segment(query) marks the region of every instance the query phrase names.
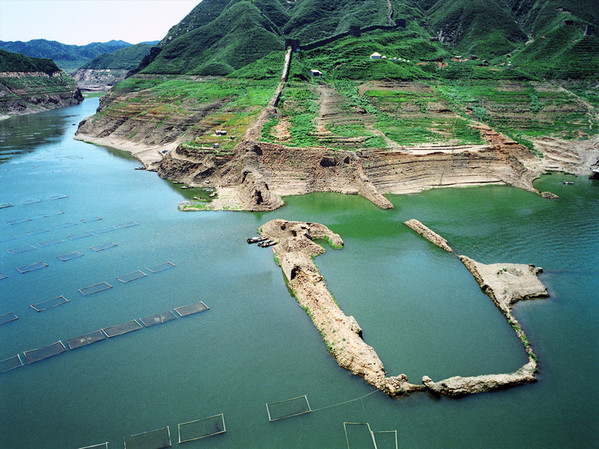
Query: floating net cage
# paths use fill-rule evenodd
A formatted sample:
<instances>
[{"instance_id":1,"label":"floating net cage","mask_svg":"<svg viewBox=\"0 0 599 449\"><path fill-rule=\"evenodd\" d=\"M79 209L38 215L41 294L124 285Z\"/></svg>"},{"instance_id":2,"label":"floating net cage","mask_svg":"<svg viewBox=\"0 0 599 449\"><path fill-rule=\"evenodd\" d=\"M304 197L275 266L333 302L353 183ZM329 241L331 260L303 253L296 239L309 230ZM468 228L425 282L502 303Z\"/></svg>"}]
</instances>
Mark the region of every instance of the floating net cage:
<instances>
[{"instance_id":1,"label":"floating net cage","mask_svg":"<svg viewBox=\"0 0 599 449\"><path fill-rule=\"evenodd\" d=\"M68 350L60 340L54 344L24 352L25 357L28 363L32 363L52 357L60 354Z\"/></svg>"},{"instance_id":2,"label":"floating net cage","mask_svg":"<svg viewBox=\"0 0 599 449\"><path fill-rule=\"evenodd\" d=\"M371 429L369 423L359 423L345 422L343 423L347 447L349 449L365 449L369 448L376 449L398 449L397 430L387 431L380 431L376 432Z\"/></svg>"},{"instance_id":3,"label":"floating net cage","mask_svg":"<svg viewBox=\"0 0 599 449\"><path fill-rule=\"evenodd\" d=\"M106 243L90 247L92 250L97 252L109 249L118 246L116 243L112 242L108 242Z\"/></svg>"},{"instance_id":4,"label":"floating net cage","mask_svg":"<svg viewBox=\"0 0 599 449\"><path fill-rule=\"evenodd\" d=\"M89 223L98 221L103 220L103 218L99 216L94 216L96 217L90 217L79 220L83 223Z\"/></svg>"},{"instance_id":5,"label":"floating net cage","mask_svg":"<svg viewBox=\"0 0 599 449\"><path fill-rule=\"evenodd\" d=\"M64 262L77 258L84 256L84 254L77 251L73 251L75 252L68 253L63 255L57 256L57 260L58 259Z\"/></svg>"},{"instance_id":6,"label":"floating net cage","mask_svg":"<svg viewBox=\"0 0 599 449\"><path fill-rule=\"evenodd\" d=\"M178 425L178 442L183 443L197 440L225 433L226 431L226 427L223 413L220 414L184 423Z\"/></svg>"},{"instance_id":7,"label":"floating net cage","mask_svg":"<svg viewBox=\"0 0 599 449\"><path fill-rule=\"evenodd\" d=\"M44 233L51 231L50 230L46 228L43 228L39 229L30 231L26 231L26 234L30 236L37 235Z\"/></svg>"},{"instance_id":8,"label":"floating net cage","mask_svg":"<svg viewBox=\"0 0 599 449\"><path fill-rule=\"evenodd\" d=\"M41 201L41 200L36 198L34 199L30 199L21 201L21 204L25 205L32 204L40 203Z\"/></svg>"},{"instance_id":9,"label":"floating net cage","mask_svg":"<svg viewBox=\"0 0 599 449\"><path fill-rule=\"evenodd\" d=\"M117 225L118 226L115 226L116 229L120 229L132 227L140 225L139 224L139 223L132 221L133 222L129 222Z\"/></svg>"},{"instance_id":10,"label":"floating net cage","mask_svg":"<svg viewBox=\"0 0 599 449\"><path fill-rule=\"evenodd\" d=\"M0 316L0 325L5 324L9 322L14 321L18 319L18 316L12 312L11 312L1 315Z\"/></svg>"},{"instance_id":11,"label":"floating net cage","mask_svg":"<svg viewBox=\"0 0 599 449\"><path fill-rule=\"evenodd\" d=\"M53 195L49 197L48 196L48 200L55 200L64 199L68 198L68 195L64 194L59 194L57 195Z\"/></svg>"},{"instance_id":12,"label":"floating net cage","mask_svg":"<svg viewBox=\"0 0 599 449\"><path fill-rule=\"evenodd\" d=\"M98 229L93 231L93 233L98 234L100 234L115 231L117 228L113 226L109 226L109 227Z\"/></svg>"},{"instance_id":13,"label":"floating net cage","mask_svg":"<svg viewBox=\"0 0 599 449\"><path fill-rule=\"evenodd\" d=\"M16 234L12 234L10 235L2 236L0 239L0 243L4 243L10 241L15 240L19 238Z\"/></svg>"},{"instance_id":14,"label":"floating net cage","mask_svg":"<svg viewBox=\"0 0 599 449\"><path fill-rule=\"evenodd\" d=\"M40 303L30 305L36 312L40 312L65 304L69 302L64 296L61 295L57 297Z\"/></svg>"},{"instance_id":15,"label":"floating net cage","mask_svg":"<svg viewBox=\"0 0 599 449\"><path fill-rule=\"evenodd\" d=\"M92 234L88 232L84 232L84 233L68 236L66 238L70 240L77 240L89 237L93 236L92 235Z\"/></svg>"},{"instance_id":16,"label":"floating net cage","mask_svg":"<svg viewBox=\"0 0 599 449\"><path fill-rule=\"evenodd\" d=\"M108 338L112 338L118 336L131 332L132 332L140 329L144 327L135 320L131 320L131 321L117 325L101 329Z\"/></svg>"},{"instance_id":17,"label":"floating net cage","mask_svg":"<svg viewBox=\"0 0 599 449\"><path fill-rule=\"evenodd\" d=\"M0 205L0 209L2 209L11 207L15 206L11 203L3 203L1 204Z\"/></svg>"},{"instance_id":18,"label":"floating net cage","mask_svg":"<svg viewBox=\"0 0 599 449\"><path fill-rule=\"evenodd\" d=\"M163 449L172 446L171 441L170 428L167 426L163 428L150 431L125 437L124 442L124 449Z\"/></svg>"},{"instance_id":19,"label":"floating net cage","mask_svg":"<svg viewBox=\"0 0 599 449\"><path fill-rule=\"evenodd\" d=\"M199 303L178 307L174 309L179 316L183 317L209 310L209 307L201 300Z\"/></svg>"},{"instance_id":20,"label":"floating net cage","mask_svg":"<svg viewBox=\"0 0 599 449\"><path fill-rule=\"evenodd\" d=\"M69 228L77 226L77 223L71 222L67 222L62 224L54 225L55 230L56 229L62 229Z\"/></svg>"},{"instance_id":21,"label":"floating net cage","mask_svg":"<svg viewBox=\"0 0 599 449\"><path fill-rule=\"evenodd\" d=\"M90 446L87 446L79 448L80 449L108 449L108 442L104 442L106 443L102 443Z\"/></svg>"},{"instance_id":22,"label":"floating net cage","mask_svg":"<svg viewBox=\"0 0 599 449\"><path fill-rule=\"evenodd\" d=\"M17 268L17 272L18 271L22 274L28 273L29 272L38 270L49 266L47 263L39 262L33 264Z\"/></svg>"},{"instance_id":23,"label":"floating net cage","mask_svg":"<svg viewBox=\"0 0 599 449\"><path fill-rule=\"evenodd\" d=\"M80 289L79 288L79 292L85 296L87 296L98 293L105 290L112 288L112 285L111 285L106 282L100 282L102 283L95 284L91 286Z\"/></svg>"},{"instance_id":24,"label":"floating net cage","mask_svg":"<svg viewBox=\"0 0 599 449\"><path fill-rule=\"evenodd\" d=\"M18 254L26 252L35 250L37 248L31 245L28 245L28 246L17 248L6 250L7 253L12 254Z\"/></svg>"},{"instance_id":25,"label":"floating net cage","mask_svg":"<svg viewBox=\"0 0 599 449\"><path fill-rule=\"evenodd\" d=\"M12 220L7 221L7 224L12 225L20 224L32 221L32 218L28 217L26 218L24 218Z\"/></svg>"},{"instance_id":26,"label":"floating net cage","mask_svg":"<svg viewBox=\"0 0 599 449\"><path fill-rule=\"evenodd\" d=\"M143 271L137 270L137 271L127 274L116 279L123 283L127 283L136 280L140 279L147 276Z\"/></svg>"},{"instance_id":27,"label":"floating net cage","mask_svg":"<svg viewBox=\"0 0 599 449\"><path fill-rule=\"evenodd\" d=\"M17 355L5 359L0 361L0 373L3 373L20 367L24 365L19 355L17 353Z\"/></svg>"},{"instance_id":28,"label":"floating net cage","mask_svg":"<svg viewBox=\"0 0 599 449\"><path fill-rule=\"evenodd\" d=\"M142 318L140 320L145 327L150 327L155 325L162 324L169 321L175 320L177 317L170 311L161 313Z\"/></svg>"},{"instance_id":29,"label":"floating net cage","mask_svg":"<svg viewBox=\"0 0 599 449\"><path fill-rule=\"evenodd\" d=\"M168 262L152 267L147 270L154 274L173 268L177 265L169 261L166 261Z\"/></svg>"},{"instance_id":30,"label":"floating net cage","mask_svg":"<svg viewBox=\"0 0 599 449\"><path fill-rule=\"evenodd\" d=\"M63 215L64 213L64 211L55 211L57 212L53 212L40 215L39 217L43 218L47 218L56 216Z\"/></svg>"},{"instance_id":31,"label":"floating net cage","mask_svg":"<svg viewBox=\"0 0 599 449\"><path fill-rule=\"evenodd\" d=\"M105 334L100 330L98 330L93 332L85 334L84 335L67 340L66 341L68 348L72 350L80 348L106 339Z\"/></svg>"},{"instance_id":32,"label":"floating net cage","mask_svg":"<svg viewBox=\"0 0 599 449\"><path fill-rule=\"evenodd\" d=\"M312 412L307 396L303 395L298 397L276 402L266 404L269 422L275 421L305 414Z\"/></svg>"},{"instance_id":33,"label":"floating net cage","mask_svg":"<svg viewBox=\"0 0 599 449\"><path fill-rule=\"evenodd\" d=\"M37 243L41 247L46 247L53 246L55 245L64 243L66 241L63 239L55 239L47 241Z\"/></svg>"}]
</instances>

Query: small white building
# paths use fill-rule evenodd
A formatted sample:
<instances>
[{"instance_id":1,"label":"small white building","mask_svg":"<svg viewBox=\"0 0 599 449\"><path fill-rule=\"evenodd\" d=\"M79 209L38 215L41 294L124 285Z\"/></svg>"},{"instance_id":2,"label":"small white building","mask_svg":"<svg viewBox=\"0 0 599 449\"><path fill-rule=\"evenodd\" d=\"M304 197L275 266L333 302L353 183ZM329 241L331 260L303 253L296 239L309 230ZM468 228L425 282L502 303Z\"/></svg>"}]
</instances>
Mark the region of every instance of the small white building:
<instances>
[{"instance_id":1,"label":"small white building","mask_svg":"<svg viewBox=\"0 0 599 449\"><path fill-rule=\"evenodd\" d=\"M314 77L320 77L322 76L322 72L318 70L314 69L311 69L310 71L310 75Z\"/></svg>"},{"instance_id":2,"label":"small white building","mask_svg":"<svg viewBox=\"0 0 599 449\"><path fill-rule=\"evenodd\" d=\"M376 52L374 52L374 53L370 55L370 59L381 59L382 55L380 53Z\"/></svg>"}]
</instances>

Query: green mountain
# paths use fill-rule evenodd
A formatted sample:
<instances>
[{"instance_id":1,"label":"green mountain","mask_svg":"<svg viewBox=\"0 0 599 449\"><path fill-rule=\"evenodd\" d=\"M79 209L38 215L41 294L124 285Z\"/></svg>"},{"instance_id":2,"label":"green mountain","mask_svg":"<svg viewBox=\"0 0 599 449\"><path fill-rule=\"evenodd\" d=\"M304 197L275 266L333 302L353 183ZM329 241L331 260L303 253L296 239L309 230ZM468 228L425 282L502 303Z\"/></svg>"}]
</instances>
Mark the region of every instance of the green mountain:
<instances>
[{"instance_id":1,"label":"green mountain","mask_svg":"<svg viewBox=\"0 0 599 449\"><path fill-rule=\"evenodd\" d=\"M42 39L37 39L26 42L16 41L0 41L0 49L23 54L27 56L39 58L50 58L63 70L69 72L73 71L94 58L104 53L109 53L132 45L123 41L117 41L113 40L105 43L100 43L96 42L80 46L63 44L59 42Z\"/></svg>"},{"instance_id":2,"label":"green mountain","mask_svg":"<svg viewBox=\"0 0 599 449\"><path fill-rule=\"evenodd\" d=\"M101 69L108 69L131 70L137 67L142 59L148 54L153 46L153 43L140 43L108 53L103 53L80 67L80 69L92 69L96 70Z\"/></svg>"},{"instance_id":3,"label":"green mountain","mask_svg":"<svg viewBox=\"0 0 599 449\"><path fill-rule=\"evenodd\" d=\"M390 51L415 59L425 60L456 55L466 58L476 55L477 59L507 65L509 59L521 69L542 76L596 78L599 67L597 40L599 36L599 10L593 0L404 0L203 0L178 24L171 28L167 35L134 72L160 74L226 75L264 57L274 50L283 50L286 39L299 39L301 46L347 32L352 26L364 28L400 25L395 29L388 30L384 37L374 38L365 35L336 50L351 55L351 45L360 46L359 56L368 49ZM322 63L327 63L323 54Z\"/></svg>"},{"instance_id":4,"label":"green mountain","mask_svg":"<svg viewBox=\"0 0 599 449\"><path fill-rule=\"evenodd\" d=\"M0 50L0 72L42 72L49 75L56 72L60 72L60 68L50 59L33 58L24 55L3 50Z\"/></svg>"}]
</instances>

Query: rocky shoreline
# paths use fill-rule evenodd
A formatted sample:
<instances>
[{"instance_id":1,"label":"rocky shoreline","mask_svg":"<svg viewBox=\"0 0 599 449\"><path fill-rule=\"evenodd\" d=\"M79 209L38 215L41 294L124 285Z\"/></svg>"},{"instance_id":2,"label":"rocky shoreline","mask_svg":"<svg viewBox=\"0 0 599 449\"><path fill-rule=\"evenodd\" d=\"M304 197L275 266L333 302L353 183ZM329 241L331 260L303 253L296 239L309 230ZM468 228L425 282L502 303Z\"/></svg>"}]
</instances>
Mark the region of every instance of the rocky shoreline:
<instances>
[{"instance_id":1,"label":"rocky shoreline","mask_svg":"<svg viewBox=\"0 0 599 449\"><path fill-rule=\"evenodd\" d=\"M411 384L404 374L388 377L382 363L375 350L362 340L362 330L354 317L345 315L327 289L324 279L313 262L314 258L326 250L315 241L327 241L332 248L343 248L342 238L323 225L316 223L293 222L277 219L268 222L260 228L261 235L276 242L273 248L275 260L282 270L288 286L300 305L310 317L321 335L328 349L340 366L361 377L376 388L392 397L401 396L422 391L428 391L436 395L459 397L523 384L536 381L535 373L538 369L537 359L521 326L512 314L512 307L517 301L539 297L548 296L546 288L536 277L542 270L531 265L511 264L484 265L465 256L458 256L465 267L469 270L485 293L490 297L508 321L523 344L529 358L529 362L514 373L462 377L458 376L435 382L427 376L422 377L422 384ZM428 240L447 251L452 252L451 248L443 238L415 219L405 223Z\"/></svg>"}]
</instances>

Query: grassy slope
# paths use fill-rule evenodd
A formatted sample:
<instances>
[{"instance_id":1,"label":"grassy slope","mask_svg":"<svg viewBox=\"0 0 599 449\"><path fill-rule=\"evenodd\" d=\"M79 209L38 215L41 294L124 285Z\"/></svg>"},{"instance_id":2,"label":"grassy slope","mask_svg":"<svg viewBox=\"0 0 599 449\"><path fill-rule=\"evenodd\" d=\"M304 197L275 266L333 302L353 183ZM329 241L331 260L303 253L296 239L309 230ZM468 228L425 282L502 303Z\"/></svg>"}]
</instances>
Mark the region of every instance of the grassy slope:
<instances>
[{"instance_id":1,"label":"grassy slope","mask_svg":"<svg viewBox=\"0 0 599 449\"><path fill-rule=\"evenodd\" d=\"M149 52L152 47L152 44L137 44L132 46L117 50L111 53L107 53L101 54L79 68L83 69L108 69L131 70L137 67L139 63Z\"/></svg>"}]
</instances>

